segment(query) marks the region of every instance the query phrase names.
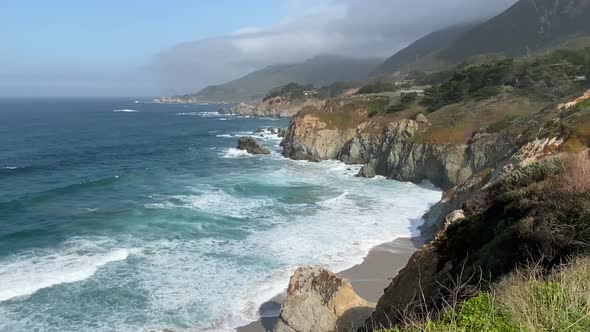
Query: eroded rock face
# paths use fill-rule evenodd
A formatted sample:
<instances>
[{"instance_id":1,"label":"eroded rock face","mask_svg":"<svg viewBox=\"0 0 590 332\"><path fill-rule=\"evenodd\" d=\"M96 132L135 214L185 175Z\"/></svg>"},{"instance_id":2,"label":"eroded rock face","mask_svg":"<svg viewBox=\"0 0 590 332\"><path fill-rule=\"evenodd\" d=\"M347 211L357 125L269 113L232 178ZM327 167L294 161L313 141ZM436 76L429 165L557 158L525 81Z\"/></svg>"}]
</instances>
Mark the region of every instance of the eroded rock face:
<instances>
[{"instance_id":1,"label":"eroded rock face","mask_svg":"<svg viewBox=\"0 0 590 332\"><path fill-rule=\"evenodd\" d=\"M282 308L275 330L277 332L318 332L353 331L364 324L364 320L368 318L373 311L375 305L368 302L356 294L348 280L340 278L326 269L316 266L309 266L298 268L290 280L287 292L287 296Z\"/></svg>"},{"instance_id":2,"label":"eroded rock face","mask_svg":"<svg viewBox=\"0 0 590 332\"><path fill-rule=\"evenodd\" d=\"M277 97L259 103L255 105L245 104L247 103L241 103L235 106L232 110L232 114L244 116L261 117L288 118L293 116L306 107L312 107L318 109L322 107L324 103L324 101L314 98L305 99L303 100L291 101L284 97Z\"/></svg>"},{"instance_id":3,"label":"eroded rock face","mask_svg":"<svg viewBox=\"0 0 590 332\"><path fill-rule=\"evenodd\" d=\"M292 159L317 161L331 159L337 159L346 143L352 139L357 131L357 127L367 121L370 105L373 100L369 99L364 100L340 98L327 101L321 110L311 107L306 108L294 116L285 134L285 138L283 142L283 155Z\"/></svg>"},{"instance_id":4,"label":"eroded rock face","mask_svg":"<svg viewBox=\"0 0 590 332\"><path fill-rule=\"evenodd\" d=\"M352 139L344 146L339 155L339 159L347 163L356 164L360 163L365 164L361 174L380 175L404 181L420 182L426 179L438 186L447 189L466 180L472 174L472 170L467 167L467 145L451 145L423 143L412 139L415 135L428 126L428 122L407 119L403 119L388 124L382 127L378 124L369 122L363 128L358 128Z\"/></svg>"},{"instance_id":5,"label":"eroded rock face","mask_svg":"<svg viewBox=\"0 0 590 332\"><path fill-rule=\"evenodd\" d=\"M255 155L265 154L269 154L270 152L267 148L263 147L255 138L245 136L239 139L237 148L241 150L244 150L251 154L257 154Z\"/></svg>"},{"instance_id":6,"label":"eroded rock face","mask_svg":"<svg viewBox=\"0 0 590 332\"><path fill-rule=\"evenodd\" d=\"M349 140L355 135L355 128L340 128L331 126L313 113L302 113L295 116L296 120L292 122L285 135L283 143L284 149L282 154L286 157L297 160L305 160L318 161L332 159L336 159L344 145Z\"/></svg>"}]
</instances>

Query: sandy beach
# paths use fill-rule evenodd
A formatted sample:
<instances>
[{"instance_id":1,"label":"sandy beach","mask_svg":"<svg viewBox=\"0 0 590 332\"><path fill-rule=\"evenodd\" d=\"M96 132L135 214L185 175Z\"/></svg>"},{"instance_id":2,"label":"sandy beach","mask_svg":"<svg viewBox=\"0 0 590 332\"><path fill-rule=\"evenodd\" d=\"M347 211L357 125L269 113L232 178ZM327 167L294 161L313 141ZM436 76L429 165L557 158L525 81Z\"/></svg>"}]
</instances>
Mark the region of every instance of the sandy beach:
<instances>
[{"instance_id":1,"label":"sandy beach","mask_svg":"<svg viewBox=\"0 0 590 332\"><path fill-rule=\"evenodd\" d=\"M342 277L350 280L356 292L370 302L377 302L383 293L384 287L385 289L401 268L405 266L413 253L423 245L423 240L419 237L414 238L399 238L387 243L382 244L373 248L372 249L362 263L351 268L337 273ZM262 332L271 331L280 312L280 308L284 295L277 295L276 297L262 305L260 309L261 319L248 325L238 328L237 332Z\"/></svg>"}]
</instances>

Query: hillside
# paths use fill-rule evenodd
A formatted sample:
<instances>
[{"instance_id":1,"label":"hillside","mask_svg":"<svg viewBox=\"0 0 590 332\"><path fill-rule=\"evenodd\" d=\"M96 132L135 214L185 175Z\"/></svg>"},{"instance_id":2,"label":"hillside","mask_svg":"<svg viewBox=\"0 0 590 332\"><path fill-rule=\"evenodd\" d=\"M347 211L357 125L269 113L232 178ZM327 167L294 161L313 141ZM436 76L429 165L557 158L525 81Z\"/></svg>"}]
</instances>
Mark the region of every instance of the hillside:
<instances>
[{"instance_id":1,"label":"hillside","mask_svg":"<svg viewBox=\"0 0 590 332\"><path fill-rule=\"evenodd\" d=\"M327 85L339 81L354 81L366 79L369 75L383 60L378 59L360 59L325 55L313 58L301 63L269 66L249 74L243 77L221 85L209 86L197 93L173 97L177 102L186 101L194 102L201 101L249 101L261 98L272 89L289 83L308 84L318 87Z\"/></svg>"},{"instance_id":2,"label":"hillside","mask_svg":"<svg viewBox=\"0 0 590 332\"><path fill-rule=\"evenodd\" d=\"M415 64L420 62L424 63L427 57L432 57L438 52L445 48L468 31L474 27L474 25L462 25L447 28L433 32L419 39L407 47L398 52L384 62L375 72L375 74L392 73L398 71L408 70Z\"/></svg>"},{"instance_id":3,"label":"hillside","mask_svg":"<svg viewBox=\"0 0 590 332\"><path fill-rule=\"evenodd\" d=\"M579 49L590 45L590 0L521 0L502 13L480 24L458 26L436 31L420 39L391 57L374 72L375 75L414 70L427 71L445 70L468 59L484 55L501 55L511 57L518 57L537 54L557 48Z\"/></svg>"},{"instance_id":4,"label":"hillside","mask_svg":"<svg viewBox=\"0 0 590 332\"><path fill-rule=\"evenodd\" d=\"M333 319L333 326L365 314L366 331L432 331L587 331L590 324L587 277L590 236L590 157L587 150L590 145L590 82L584 79L574 80L577 75L590 76L590 48L576 51L564 50L523 60L505 59L495 63L457 67L449 80L432 86L417 101L395 108L400 99L388 94L369 94L329 99L321 109L302 111L293 117L282 144L284 157L316 161L337 159L348 164L364 164L358 176L369 177L379 176L418 183L427 180L446 191L425 216L421 230L428 243L418 250L385 290L371 317L364 313L371 306L350 295L348 302L342 300L349 292L343 281L325 272L314 278L317 287L300 296L300 283L291 284L277 326L300 326L301 320L290 313L305 309L307 317L333 310L331 306L345 307L346 311ZM332 300L313 305L307 300L319 295ZM301 281L298 274L291 281Z\"/></svg>"},{"instance_id":5,"label":"hillside","mask_svg":"<svg viewBox=\"0 0 590 332\"><path fill-rule=\"evenodd\" d=\"M440 54L441 58L456 62L460 61L470 56L487 53L500 53L511 57L524 55L556 47L572 38L590 34L590 0L521 0L504 12L488 21L474 28L450 44L448 48Z\"/></svg>"}]
</instances>

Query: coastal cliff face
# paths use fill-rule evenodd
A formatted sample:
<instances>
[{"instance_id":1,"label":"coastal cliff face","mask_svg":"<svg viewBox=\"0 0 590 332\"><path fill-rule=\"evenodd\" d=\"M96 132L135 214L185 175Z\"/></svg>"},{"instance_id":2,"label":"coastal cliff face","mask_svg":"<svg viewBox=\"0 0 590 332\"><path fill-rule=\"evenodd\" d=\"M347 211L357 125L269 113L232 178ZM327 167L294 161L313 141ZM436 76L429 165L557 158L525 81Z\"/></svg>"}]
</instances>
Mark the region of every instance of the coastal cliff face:
<instances>
[{"instance_id":1,"label":"coastal cliff face","mask_svg":"<svg viewBox=\"0 0 590 332\"><path fill-rule=\"evenodd\" d=\"M379 301L375 311L366 322L366 329L370 330L402 323L408 317L424 319L451 297L467 298L481 287L482 271L487 271L486 280L492 282L534 257L549 266L572 254L586 250L580 243L588 243L580 224L571 222L588 217L586 202L588 188L577 185L561 185L568 182L579 182L567 169L576 169L566 159L557 156L560 152L580 153L582 164L590 164L587 153L583 152L590 141L590 108L579 107L587 98L568 106L536 102L512 96L501 95L488 100L448 106L429 114L418 108L397 113L371 117L367 98L329 100L321 110L305 110L292 119L283 143L285 156L297 159L315 160L338 159L347 163L364 164L359 176L381 175L398 180L420 182L427 179L445 190L442 200L426 214L422 231L425 238L432 241L414 254L407 265L393 280ZM584 187L578 191L563 189L569 186ZM457 284L465 287L454 293Z\"/></svg>"},{"instance_id":2,"label":"coastal cliff face","mask_svg":"<svg viewBox=\"0 0 590 332\"><path fill-rule=\"evenodd\" d=\"M278 96L273 98L263 101L255 105L251 105L246 103L239 103L230 110L230 113L234 115L254 117L286 118L290 118L299 112L304 109L312 109L316 110L321 108L324 104L324 101L316 98L307 98L303 100L299 100L293 101L284 96Z\"/></svg>"},{"instance_id":3,"label":"coastal cliff face","mask_svg":"<svg viewBox=\"0 0 590 332\"><path fill-rule=\"evenodd\" d=\"M473 175L494 164L500 159L514 152L518 147L516 135L512 133L490 133L485 129L497 119L510 118L513 111L526 115L544 106L533 104L525 100L514 100L504 97L499 97L494 101L483 104L464 105L460 108L453 106L438 111L439 114L426 116L417 109L398 114L368 118L368 99L362 102L360 97L347 102L353 105L365 105L350 109L346 100L329 101L322 110L303 112L293 119L285 137L283 154L288 158L314 160L338 159L349 164L365 164L359 175L369 177L379 175L403 181L419 182L426 180L446 190L463 183ZM491 113L496 109L503 109L500 113L478 119L474 113ZM448 117L453 117L458 124L456 128L448 127Z\"/></svg>"},{"instance_id":4,"label":"coastal cliff face","mask_svg":"<svg viewBox=\"0 0 590 332\"><path fill-rule=\"evenodd\" d=\"M304 109L293 118L285 134L283 155L292 159L317 161L331 159L337 159L345 144L351 140L356 133L358 126L367 121L372 105L379 102L380 97L364 98L344 98L329 99L321 109L308 107Z\"/></svg>"}]
</instances>

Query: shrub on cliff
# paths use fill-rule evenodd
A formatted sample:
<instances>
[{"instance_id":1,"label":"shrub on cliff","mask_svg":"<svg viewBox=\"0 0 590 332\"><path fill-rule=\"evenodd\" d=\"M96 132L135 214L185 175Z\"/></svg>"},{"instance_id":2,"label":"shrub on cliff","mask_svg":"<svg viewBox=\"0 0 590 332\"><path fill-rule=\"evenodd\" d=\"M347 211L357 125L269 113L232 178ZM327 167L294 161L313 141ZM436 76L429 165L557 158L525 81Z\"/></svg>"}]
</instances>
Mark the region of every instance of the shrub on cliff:
<instances>
[{"instance_id":1,"label":"shrub on cliff","mask_svg":"<svg viewBox=\"0 0 590 332\"><path fill-rule=\"evenodd\" d=\"M498 284L495 288L497 301L501 304L507 314L521 331L590 331L590 273L590 259L586 257L575 260L570 263L555 269L548 277L544 277L543 271L535 268L529 271L518 271Z\"/></svg>"},{"instance_id":2,"label":"shrub on cliff","mask_svg":"<svg viewBox=\"0 0 590 332\"><path fill-rule=\"evenodd\" d=\"M444 106L469 100L479 100L486 99L506 91L506 87L515 89L516 93L530 97L553 100L563 97L574 92L587 85L587 81L578 82L573 79L577 76L590 76L590 48L582 50L562 50L546 55L524 60L505 59L494 62L457 68L449 80L433 86L426 90L425 97L422 102L432 112Z\"/></svg>"},{"instance_id":3,"label":"shrub on cliff","mask_svg":"<svg viewBox=\"0 0 590 332\"><path fill-rule=\"evenodd\" d=\"M574 256L590 256L590 157L587 151L576 155L565 155L547 158L512 172L472 196L462 206L465 217L451 223L426 247L414 259L394 280L378 304L376 313L371 317L379 324L387 326L387 322L402 324L407 316L416 317L415 321L424 323L426 318L441 318L441 308L451 308L473 296L473 288L493 292L494 288L489 286L514 272L518 268L534 261L544 276ZM433 328L418 331L447 331ZM457 285L461 285L461 293L454 292ZM417 302L414 294L422 294ZM502 303L499 298L494 303ZM480 281L487 280L487 285Z\"/></svg>"},{"instance_id":4,"label":"shrub on cliff","mask_svg":"<svg viewBox=\"0 0 590 332\"><path fill-rule=\"evenodd\" d=\"M590 331L590 262L590 258L583 257L574 260L570 263L557 267L547 275L537 266L519 269L498 283L493 285L489 291L482 291L470 299L460 304L452 303L442 308L440 314L424 321L417 321L408 316L403 324L396 328L379 331L383 332L446 332L457 331L508 332L525 331L529 332L546 331Z\"/></svg>"},{"instance_id":5,"label":"shrub on cliff","mask_svg":"<svg viewBox=\"0 0 590 332\"><path fill-rule=\"evenodd\" d=\"M263 99L264 101L281 96L285 96L290 100L294 100L301 99L305 97L304 91L313 90L313 85L302 85L295 83L289 83L289 84L276 88L270 91Z\"/></svg>"},{"instance_id":6,"label":"shrub on cliff","mask_svg":"<svg viewBox=\"0 0 590 332\"><path fill-rule=\"evenodd\" d=\"M395 91L395 87L392 83L380 82L374 82L366 85L360 88L357 94L368 94L386 92L391 92Z\"/></svg>"}]
</instances>

